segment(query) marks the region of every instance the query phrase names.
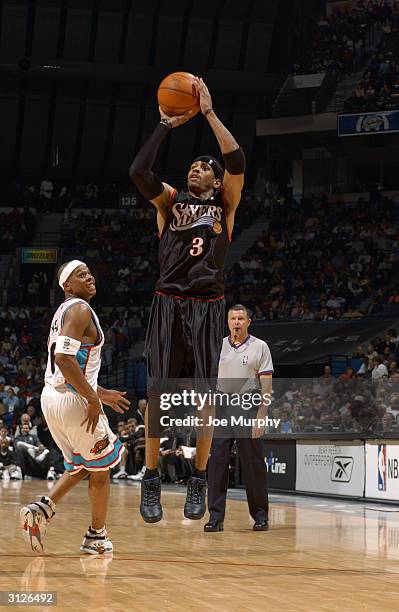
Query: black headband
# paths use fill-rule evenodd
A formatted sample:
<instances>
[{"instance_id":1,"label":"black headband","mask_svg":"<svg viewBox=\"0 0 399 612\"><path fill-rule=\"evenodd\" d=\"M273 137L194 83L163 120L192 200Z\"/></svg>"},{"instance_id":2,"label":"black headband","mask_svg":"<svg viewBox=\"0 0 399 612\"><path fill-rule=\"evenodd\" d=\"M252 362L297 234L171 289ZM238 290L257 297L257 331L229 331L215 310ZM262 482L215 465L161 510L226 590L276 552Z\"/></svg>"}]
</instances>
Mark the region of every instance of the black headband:
<instances>
[{"instance_id":1,"label":"black headband","mask_svg":"<svg viewBox=\"0 0 399 612\"><path fill-rule=\"evenodd\" d=\"M216 179L219 179L223 181L224 174L224 170L222 166L219 161L215 158L211 156L207 155L203 155L196 158L195 158L193 163L197 161L202 161L208 164L212 169L214 173Z\"/></svg>"}]
</instances>

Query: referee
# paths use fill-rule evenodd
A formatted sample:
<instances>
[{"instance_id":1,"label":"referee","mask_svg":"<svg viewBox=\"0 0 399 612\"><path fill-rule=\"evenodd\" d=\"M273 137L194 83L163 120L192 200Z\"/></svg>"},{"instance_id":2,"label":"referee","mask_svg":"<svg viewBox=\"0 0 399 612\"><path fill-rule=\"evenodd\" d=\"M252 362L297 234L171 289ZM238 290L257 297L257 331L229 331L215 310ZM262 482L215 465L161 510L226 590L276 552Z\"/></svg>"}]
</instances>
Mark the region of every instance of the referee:
<instances>
[{"instance_id":1,"label":"referee","mask_svg":"<svg viewBox=\"0 0 399 612\"><path fill-rule=\"evenodd\" d=\"M229 474L229 462L232 445L236 439L239 452L250 514L254 520L253 531L264 531L268 530L268 505L267 470L264 458L264 443L261 437L265 430L256 426L242 427L231 426L231 419L227 418L228 426L214 435L208 467L208 505L210 517L204 528L205 533L223 531ZM224 338L219 362L218 383L218 391L241 395L256 392L258 396L268 394L271 399L273 366L270 350L265 342L248 334L248 329L251 322L247 308L239 303L228 310L228 324L230 335ZM267 416L267 403L262 402L259 407L248 410L239 409L240 414L251 420ZM234 408L228 407L222 416L229 417L234 412Z\"/></svg>"}]
</instances>

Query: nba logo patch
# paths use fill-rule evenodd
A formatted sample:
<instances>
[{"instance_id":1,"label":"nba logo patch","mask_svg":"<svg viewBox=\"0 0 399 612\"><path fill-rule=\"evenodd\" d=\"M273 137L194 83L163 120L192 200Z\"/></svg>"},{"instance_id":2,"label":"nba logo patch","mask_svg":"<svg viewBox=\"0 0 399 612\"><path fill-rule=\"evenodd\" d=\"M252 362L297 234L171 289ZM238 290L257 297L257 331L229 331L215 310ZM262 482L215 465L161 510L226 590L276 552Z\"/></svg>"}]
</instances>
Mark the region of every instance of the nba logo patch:
<instances>
[{"instance_id":1,"label":"nba logo patch","mask_svg":"<svg viewBox=\"0 0 399 612\"><path fill-rule=\"evenodd\" d=\"M378 491L386 491L387 477L387 473L386 468L387 464L386 457L386 444L378 445L378 452L377 456L378 462Z\"/></svg>"},{"instance_id":2,"label":"nba logo patch","mask_svg":"<svg viewBox=\"0 0 399 612\"><path fill-rule=\"evenodd\" d=\"M248 362L248 356L244 356L243 359L243 365L246 365Z\"/></svg>"}]
</instances>

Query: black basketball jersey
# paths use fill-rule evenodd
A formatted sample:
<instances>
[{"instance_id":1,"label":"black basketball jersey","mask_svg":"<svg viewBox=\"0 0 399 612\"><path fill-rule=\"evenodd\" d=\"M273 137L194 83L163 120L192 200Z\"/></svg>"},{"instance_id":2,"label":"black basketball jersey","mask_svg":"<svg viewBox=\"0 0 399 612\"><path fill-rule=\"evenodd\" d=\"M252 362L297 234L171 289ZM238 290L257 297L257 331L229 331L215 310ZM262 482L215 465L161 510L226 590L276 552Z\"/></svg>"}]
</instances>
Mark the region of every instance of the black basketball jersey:
<instances>
[{"instance_id":1,"label":"black basketball jersey","mask_svg":"<svg viewBox=\"0 0 399 612\"><path fill-rule=\"evenodd\" d=\"M156 290L162 293L180 296L204 299L215 299L224 295L224 271L226 257L230 241L227 230L225 210L221 190L216 190L211 198L207 200L201 200L191 196L187 191L172 192L171 205L160 240L159 253L160 277L156 285Z\"/></svg>"}]
</instances>

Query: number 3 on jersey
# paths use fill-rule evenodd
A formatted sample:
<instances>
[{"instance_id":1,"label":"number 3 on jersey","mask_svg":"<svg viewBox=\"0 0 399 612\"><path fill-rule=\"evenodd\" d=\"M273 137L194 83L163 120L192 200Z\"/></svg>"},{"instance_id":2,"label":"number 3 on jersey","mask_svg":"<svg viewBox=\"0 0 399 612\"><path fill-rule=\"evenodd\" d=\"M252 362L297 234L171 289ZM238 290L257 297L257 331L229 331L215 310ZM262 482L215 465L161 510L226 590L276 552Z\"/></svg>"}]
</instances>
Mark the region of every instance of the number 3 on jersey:
<instances>
[{"instance_id":1,"label":"number 3 on jersey","mask_svg":"<svg viewBox=\"0 0 399 612\"><path fill-rule=\"evenodd\" d=\"M204 239L200 237L194 237L192 241L192 247L189 252L190 252L190 255L194 256L198 256L202 254L203 250L202 246L204 242Z\"/></svg>"}]
</instances>

